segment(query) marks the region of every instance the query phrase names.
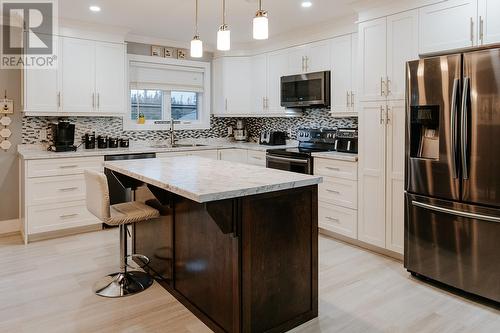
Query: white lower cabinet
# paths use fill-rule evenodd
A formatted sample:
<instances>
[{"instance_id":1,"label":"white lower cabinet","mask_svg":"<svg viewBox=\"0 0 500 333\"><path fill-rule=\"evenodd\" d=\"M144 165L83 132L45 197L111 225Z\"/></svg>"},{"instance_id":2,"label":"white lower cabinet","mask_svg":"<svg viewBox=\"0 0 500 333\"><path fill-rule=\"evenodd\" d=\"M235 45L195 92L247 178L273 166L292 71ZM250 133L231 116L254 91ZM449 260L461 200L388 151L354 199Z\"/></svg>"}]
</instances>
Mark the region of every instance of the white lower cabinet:
<instances>
[{"instance_id":1,"label":"white lower cabinet","mask_svg":"<svg viewBox=\"0 0 500 333\"><path fill-rule=\"evenodd\" d=\"M192 156L195 156L212 159L217 160L218 160L218 151L216 150L203 150L199 151L192 152L188 155Z\"/></svg>"},{"instance_id":2,"label":"white lower cabinet","mask_svg":"<svg viewBox=\"0 0 500 333\"><path fill-rule=\"evenodd\" d=\"M357 163L319 158L314 158L314 174L323 177L323 183L319 185L318 194L318 223L320 228L332 232L351 238L357 239L357 218Z\"/></svg>"},{"instance_id":3,"label":"white lower cabinet","mask_svg":"<svg viewBox=\"0 0 500 333\"><path fill-rule=\"evenodd\" d=\"M247 163L253 165L266 167L266 152L260 151L254 151L248 150L247 155Z\"/></svg>"},{"instance_id":4,"label":"white lower cabinet","mask_svg":"<svg viewBox=\"0 0 500 333\"><path fill-rule=\"evenodd\" d=\"M72 229L84 228L101 229L101 222L86 209L84 170L103 171L104 157L79 157L77 158L63 158L21 161L20 185L21 191L21 198L20 215L23 222L22 229L25 242L33 240L53 237L60 233L71 233Z\"/></svg>"}]
</instances>

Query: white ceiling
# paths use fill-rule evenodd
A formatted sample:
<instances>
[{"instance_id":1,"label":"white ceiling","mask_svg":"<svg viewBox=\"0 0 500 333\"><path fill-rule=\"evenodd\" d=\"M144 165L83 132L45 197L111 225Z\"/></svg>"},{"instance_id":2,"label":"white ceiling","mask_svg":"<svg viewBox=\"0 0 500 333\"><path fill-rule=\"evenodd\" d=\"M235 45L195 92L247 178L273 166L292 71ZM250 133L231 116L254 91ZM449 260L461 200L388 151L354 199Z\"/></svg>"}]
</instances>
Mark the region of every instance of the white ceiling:
<instances>
[{"instance_id":1,"label":"white ceiling","mask_svg":"<svg viewBox=\"0 0 500 333\"><path fill-rule=\"evenodd\" d=\"M63 19L108 25L126 28L130 34L175 41L188 41L192 38L194 30L194 8L195 0L59 0L59 16ZM360 0L312 0L313 6L307 9L301 7L302 0L263 0L263 8L269 12L270 38L323 22L330 22L341 17L352 16L356 13L353 8ZM233 43L242 44L252 42L252 19L257 9L257 0L226 0L227 12L227 22L231 30ZM214 45L216 40L216 32L221 22L221 6L222 0L199 0L200 6L200 35L205 42ZM97 14L88 10L90 5L98 5L103 10Z\"/></svg>"}]
</instances>

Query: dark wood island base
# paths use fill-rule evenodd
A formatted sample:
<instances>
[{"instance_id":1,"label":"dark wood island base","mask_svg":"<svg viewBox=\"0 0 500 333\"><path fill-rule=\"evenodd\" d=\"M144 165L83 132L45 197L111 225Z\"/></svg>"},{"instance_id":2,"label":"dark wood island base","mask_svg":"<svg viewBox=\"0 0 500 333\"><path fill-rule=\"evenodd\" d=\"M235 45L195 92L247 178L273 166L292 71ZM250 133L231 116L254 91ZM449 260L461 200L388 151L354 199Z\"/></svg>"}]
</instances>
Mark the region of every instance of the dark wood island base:
<instances>
[{"instance_id":1,"label":"dark wood island base","mask_svg":"<svg viewBox=\"0 0 500 333\"><path fill-rule=\"evenodd\" d=\"M157 281L210 328L217 332L284 332L318 316L318 248L317 185L205 203L199 203L149 185L151 190L162 204L163 215L161 219L135 225L133 241L134 253L144 254L150 258L149 271L157 276Z\"/></svg>"}]
</instances>

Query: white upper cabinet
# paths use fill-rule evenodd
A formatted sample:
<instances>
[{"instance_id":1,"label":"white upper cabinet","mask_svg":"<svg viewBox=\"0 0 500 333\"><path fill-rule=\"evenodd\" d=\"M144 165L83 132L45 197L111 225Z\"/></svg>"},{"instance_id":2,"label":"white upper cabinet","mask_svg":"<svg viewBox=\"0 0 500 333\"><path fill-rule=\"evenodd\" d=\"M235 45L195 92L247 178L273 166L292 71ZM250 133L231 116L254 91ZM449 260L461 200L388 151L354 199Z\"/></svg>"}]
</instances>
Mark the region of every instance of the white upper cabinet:
<instances>
[{"instance_id":1,"label":"white upper cabinet","mask_svg":"<svg viewBox=\"0 0 500 333\"><path fill-rule=\"evenodd\" d=\"M94 111L96 101L95 90L95 42L88 40L63 37L62 42L62 103L64 112L73 113L86 113Z\"/></svg>"},{"instance_id":2,"label":"white upper cabinet","mask_svg":"<svg viewBox=\"0 0 500 333\"><path fill-rule=\"evenodd\" d=\"M387 60L387 18L383 18L361 23L359 25L359 38L358 61L360 73L359 92L359 97L361 101L377 101L386 99Z\"/></svg>"},{"instance_id":3,"label":"white upper cabinet","mask_svg":"<svg viewBox=\"0 0 500 333\"><path fill-rule=\"evenodd\" d=\"M287 73L291 75L314 72L330 70L331 63L330 58L330 41L322 41L294 47L287 50L288 56L288 68Z\"/></svg>"},{"instance_id":4,"label":"white upper cabinet","mask_svg":"<svg viewBox=\"0 0 500 333\"><path fill-rule=\"evenodd\" d=\"M267 90L267 55L256 55L251 58L251 91L250 96L252 100L251 102L252 112L255 113L263 113L267 112L268 103Z\"/></svg>"},{"instance_id":5,"label":"white upper cabinet","mask_svg":"<svg viewBox=\"0 0 500 333\"><path fill-rule=\"evenodd\" d=\"M96 82L96 95L95 110L99 112L110 113L123 113L126 109L125 100L126 102L125 67L126 62L125 55L125 46L121 44L104 43L96 42L95 64L96 72L95 78Z\"/></svg>"},{"instance_id":6,"label":"white upper cabinet","mask_svg":"<svg viewBox=\"0 0 500 333\"><path fill-rule=\"evenodd\" d=\"M478 0L479 26L479 44L484 45L500 42L500 21L498 17L500 10L500 0Z\"/></svg>"},{"instance_id":7,"label":"white upper cabinet","mask_svg":"<svg viewBox=\"0 0 500 333\"><path fill-rule=\"evenodd\" d=\"M267 106L268 112L273 113L285 113L285 108L281 107L281 77L287 74L288 62L288 53L281 51L268 54L268 97Z\"/></svg>"},{"instance_id":8,"label":"white upper cabinet","mask_svg":"<svg viewBox=\"0 0 500 333\"><path fill-rule=\"evenodd\" d=\"M331 109L333 114L339 114L349 112L354 112L353 107L352 95L353 93L353 84L352 80L353 76L352 51L352 47L353 43L351 34L335 38L331 41L331 72L331 94L332 104Z\"/></svg>"},{"instance_id":9,"label":"white upper cabinet","mask_svg":"<svg viewBox=\"0 0 500 333\"><path fill-rule=\"evenodd\" d=\"M477 0L450 0L425 7L419 8L419 50L420 54L456 49L477 45ZM495 13L490 13L491 16L495 15ZM497 1L488 1L492 3Z\"/></svg>"},{"instance_id":10,"label":"white upper cabinet","mask_svg":"<svg viewBox=\"0 0 500 333\"><path fill-rule=\"evenodd\" d=\"M59 59L58 68L54 70L25 70L23 92L24 96L23 111L29 115L44 115L48 116L67 115L86 115L90 113L97 115L106 115L123 114L126 109L126 76L125 59L126 53L124 44L116 43L99 42L90 40L68 37L55 37L59 47L58 57Z\"/></svg>"},{"instance_id":11,"label":"white upper cabinet","mask_svg":"<svg viewBox=\"0 0 500 333\"><path fill-rule=\"evenodd\" d=\"M309 48L305 63L306 68L306 72L312 72L327 71L331 69L331 44L330 40L326 40L309 44Z\"/></svg>"},{"instance_id":12,"label":"white upper cabinet","mask_svg":"<svg viewBox=\"0 0 500 333\"><path fill-rule=\"evenodd\" d=\"M413 10L387 17L387 65L386 92L388 99L395 100L402 100L405 98L406 76L405 70L406 68L406 62L413 60L418 59L418 10Z\"/></svg>"},{"instance_id":13,"label":"white upper cabinet","mask_svg":"<svg viewBox=\"0 0 500 333\"><path fill-rule=\"evenodd\" d=\"M214 114L227 116L238 115L247 115L252 113L250 92L251 88L251 57L223 57L215 61L214 68L216 75L214 78L215 94L215 98L220 98L220 100L215 102Z\"/></svg>"}]
</instances>

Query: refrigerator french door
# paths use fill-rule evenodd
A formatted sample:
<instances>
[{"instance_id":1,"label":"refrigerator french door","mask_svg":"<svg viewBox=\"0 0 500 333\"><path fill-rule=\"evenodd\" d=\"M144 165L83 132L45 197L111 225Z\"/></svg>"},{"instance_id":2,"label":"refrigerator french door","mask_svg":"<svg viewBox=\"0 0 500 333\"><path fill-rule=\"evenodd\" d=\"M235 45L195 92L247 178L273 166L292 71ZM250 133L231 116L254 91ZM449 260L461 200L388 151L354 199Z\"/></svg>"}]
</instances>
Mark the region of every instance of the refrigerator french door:
<instances>
[{"instance_id":1,"label":"refrigerator french door","mask_svg":"<svg viewBox=\"0 0 500 333\"><path fill-rule=\"evenodd\" d=\"M407 90L406 193L405 226L405 266L409 271L496 301L500 300L500 218L500 50L493 49L419 60L407 64Z\"/></svg>"}]
</instances>

